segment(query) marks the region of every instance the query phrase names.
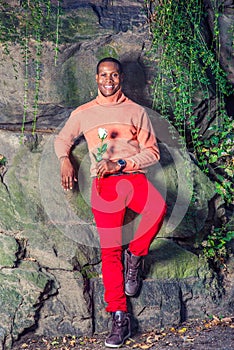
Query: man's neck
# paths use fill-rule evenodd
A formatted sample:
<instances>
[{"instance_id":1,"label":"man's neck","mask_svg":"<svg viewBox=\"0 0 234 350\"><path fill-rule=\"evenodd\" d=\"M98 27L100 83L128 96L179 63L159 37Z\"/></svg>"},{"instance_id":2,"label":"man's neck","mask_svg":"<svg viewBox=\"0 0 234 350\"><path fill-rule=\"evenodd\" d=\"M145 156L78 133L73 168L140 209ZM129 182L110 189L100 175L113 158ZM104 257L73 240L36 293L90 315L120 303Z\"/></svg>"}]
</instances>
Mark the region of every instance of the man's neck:
<instances>
[{"instance_id":1,"label":"man's neck","mask_svg":"<svg viewBox=\"0 0 234 350\"><path fill-rule=\"evenodd\" d=\"M97 100L99 104L103 104L118 103L118 102L122 96L123 94L120 88L116 93L110 96L105 96L100 92L102 91L98 90L98 95Z\"/></svg>"}]
</instances>

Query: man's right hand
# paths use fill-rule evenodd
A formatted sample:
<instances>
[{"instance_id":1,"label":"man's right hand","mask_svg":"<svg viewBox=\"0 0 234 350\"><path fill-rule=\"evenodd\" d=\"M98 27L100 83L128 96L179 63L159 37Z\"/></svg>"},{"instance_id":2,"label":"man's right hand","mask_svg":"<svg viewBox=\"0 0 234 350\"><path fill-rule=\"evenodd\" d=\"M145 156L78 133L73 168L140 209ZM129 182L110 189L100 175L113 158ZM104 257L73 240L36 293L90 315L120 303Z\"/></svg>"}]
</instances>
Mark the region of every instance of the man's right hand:
<instances>
[{"instance_id":1,"label":"man's right hand","mask_svg":"<svg viewBox=\"0 0 234 350\"><path fill-rule=\"evenodd\" d=\"M60 168L61 180L61 184L64 190L72 190L74 185L74 182L77 182L77 178L76 178L73 166L69 158L70 157L62 157L60 160Z\"/></svg>"}]
</instances>

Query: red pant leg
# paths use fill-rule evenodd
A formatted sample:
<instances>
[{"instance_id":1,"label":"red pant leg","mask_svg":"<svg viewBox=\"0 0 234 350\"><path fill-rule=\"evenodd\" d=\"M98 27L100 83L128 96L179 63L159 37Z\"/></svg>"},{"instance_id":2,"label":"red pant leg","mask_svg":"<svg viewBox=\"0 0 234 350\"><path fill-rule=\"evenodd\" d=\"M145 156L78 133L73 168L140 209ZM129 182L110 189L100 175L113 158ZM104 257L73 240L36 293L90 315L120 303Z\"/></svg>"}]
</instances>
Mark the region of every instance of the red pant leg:
<instances>
[{"instance_id":1,"label":"red pant leg","mask_svg":"<svg viewBox=\"0 0 234 350\"><path fill-rule=\"evenodd\" d=\"M104 289L105 289L104 298L107 304L106 311L110 312L114 312L118 310L122 311L127 312L127 301L124 289L124 275L122 259L122 247L116 247L112 248L101 248L102 264L102 269Z\"/></svg>"},{"instance_id":2,"label":"red pant leg","mask_svg":"<svg viewBox=\"0 0 234 350\"><path fill-rule=\"evenodd\" d=\"M99 185L97 178L93 182L91 204L97 227L100 238L102 265L103 282L105 291L104 297L107 304L106 310L109 312L113 312L118 310L127 311L127 302L124 290L124 278L122 258L122 228L125 211L125 201L124 196L125 192L118 188L117 184L120 178L115 177L110 177L105 179L100 179ZM97 184L100 189L100 194L97 190Z\"/></svg>"},{"instance_id":3,"label":"red pant leg","mask_svg":"<svg viewBox=\"0 0 234 350\"><path fill-rule=\"evenodd\" d=\"M139 256L143 256L148 254L149 248L151 243L156 236L160 229L166 212L166 204L162 196L146 177L145 175L138 175L132 178L132 183L134 188L134 192L131 200L128 207L137 213L141 214L141 219L138 227L135 233L134 238L130 243L129 246L130 251L135 255Z\"/></svg>"}]
</instances>

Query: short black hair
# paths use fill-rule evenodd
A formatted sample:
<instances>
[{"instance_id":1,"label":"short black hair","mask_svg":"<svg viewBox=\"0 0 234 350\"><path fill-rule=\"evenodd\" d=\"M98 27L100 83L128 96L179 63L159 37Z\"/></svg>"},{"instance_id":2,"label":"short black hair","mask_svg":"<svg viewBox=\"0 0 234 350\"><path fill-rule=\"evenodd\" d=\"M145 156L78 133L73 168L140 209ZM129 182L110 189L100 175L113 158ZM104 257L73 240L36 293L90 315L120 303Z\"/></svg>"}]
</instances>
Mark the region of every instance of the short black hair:
<instances>
[{"instance_id":1,"label":"short black hair","mask_svg":"<svg viewBox=\"0 0 234 350\"><path fill-rule=\"evenodd\" d=\"M112 57L106 57L102 59L98 62L96 70L97 75L99 72L99 68L100 64L102 64L104 62L112 62L118 65L119 69L119 73L122 73L123 72L122 65L119 60L116 59Z\"/></svg>"}]
</instances>

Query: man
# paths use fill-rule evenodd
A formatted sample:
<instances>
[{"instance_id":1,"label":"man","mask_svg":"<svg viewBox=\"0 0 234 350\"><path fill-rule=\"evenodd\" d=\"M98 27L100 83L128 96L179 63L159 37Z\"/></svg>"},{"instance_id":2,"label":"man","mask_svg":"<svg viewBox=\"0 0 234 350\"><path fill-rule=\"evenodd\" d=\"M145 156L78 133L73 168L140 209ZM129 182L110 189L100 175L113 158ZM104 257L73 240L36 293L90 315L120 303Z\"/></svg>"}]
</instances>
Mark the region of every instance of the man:
<instances>
[{"instance_id":1,"label":"man","mask_svg":"<svg viewBox=\"0 0 234 350\"><path fill-rule=\"evenodd\" d=\"M91 163L91 176L93 177L91 197L91 203L93 212L100 238L103 280L105 292L106 310L112 313L112 329L105 342L106 347L120 347L131 334L130 316L127 309L127 296L134 296L138 291L140 284L140 272L143 256L147 255L152 241L161 227L166 210L165 202L160 194L148 180L145 175L145 168L159 161L159 151L152 126L144 108L127 98L122 91L123 74L121 63L114 58L108 57L101 60L97 66L96 80L98 88L98 96L93 100L75 109L55 140L55 150L61 164L61 183L65 190L72 189L77 178L69 158L70 152L75 139L82 133L87 141ZM124 253L124 268L122 260L122 228L126 207L141 215L141 219L133 238Z\"/></svg>"}]
</instances>

